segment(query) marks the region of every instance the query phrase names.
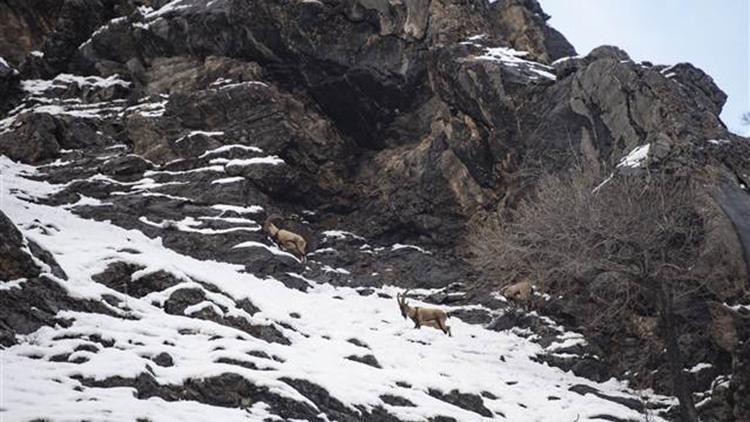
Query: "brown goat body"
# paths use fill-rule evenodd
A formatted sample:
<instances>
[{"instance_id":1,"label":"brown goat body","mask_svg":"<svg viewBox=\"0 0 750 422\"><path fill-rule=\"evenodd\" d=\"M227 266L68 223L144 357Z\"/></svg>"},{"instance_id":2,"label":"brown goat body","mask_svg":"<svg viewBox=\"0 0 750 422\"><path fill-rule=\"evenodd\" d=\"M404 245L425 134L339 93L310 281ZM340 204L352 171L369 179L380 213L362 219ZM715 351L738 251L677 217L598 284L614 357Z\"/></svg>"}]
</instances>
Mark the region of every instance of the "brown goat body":
<instances>
[{"instance_id":1,"label":"brown goat body","mask_svg":"<svg viewBox=\"0 0 750 422\"><path fill-rule=\"evenodd\" d=\"M527 302L531 299L533 291L533 285L528 281L523 281L504 287L501 291L503 296L514 301L523 303Z\"/></svg>"},{"instance_id":2,"label":"brown goat body","mask_svg":"<svg viewBox=\"0 0 750 422\"><path fill-rule=\"evenodd\" d=\"M301 262L305 262L307 242L301 235L285 229L280 229L274 222L274 221L282 218L276 215L270 215L265 221L263 227L264 231L280 246L297 257Z\"/></svg>"},{"instance_id":3,"label":"brown goat body","mask_svg":"<svg viewBox=\"0 0 750 422\"><path fill-rule=\"evenodd\" d=\"M406 300L407 292L402 295L397 294L397 300L403 317L411 319L415 323L415 328L419 329L422 326L426 326L436 328L441 330L447 335L452 336L451 328L447 324L448 313L438 308L429 308L410 306Z\"/></svg>"}]
</instances>

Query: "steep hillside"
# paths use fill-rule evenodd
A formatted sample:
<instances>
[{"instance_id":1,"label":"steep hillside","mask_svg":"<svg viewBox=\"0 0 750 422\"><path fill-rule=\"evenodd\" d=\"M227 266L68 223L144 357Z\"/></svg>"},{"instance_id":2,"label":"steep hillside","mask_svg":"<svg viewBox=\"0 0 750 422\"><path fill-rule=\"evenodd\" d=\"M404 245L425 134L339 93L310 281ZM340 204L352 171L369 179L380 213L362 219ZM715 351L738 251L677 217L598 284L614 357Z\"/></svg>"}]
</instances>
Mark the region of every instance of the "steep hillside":
<instances>
[{"instance_id":1,"label":"steep hillside","mask_svg":"<svg viewBox=\"0 0 750 422\"><path fill-rule=\"evenodd\" d=\"M498 277L473 264L469 245L473 228L529 198L541 175L583 167L612 184L626 175L688 174L700 181L699 197L719 212L708 240L711 268L696 268L707 280L679 337L691 386L703 420L748 421L750 301L747 291L750 271L750 142L729 132L718 117L726 97L707 74L687 63L667 66L633 62L622 50L605 45L582 57L553 27L535 0L290 0L10 1L0 7L0 149L0 336L3 372L0 416L8 420L200 420L214 418L253 420L513 420L679 420L679 410L665 374L668 363L656 349L638 359L646 340L625 332L588 332L581 297L551 297L540 292L536 312L518 308L497 292L514 279ZM439 306L449 312L453 338L429 328L417 330L400 315L395 295L409 287L418 306ZM309 252L305 263L277 246L261 226L271 213L285 217L283 227L306 237ZM648 374L629 370L642 359Z\"/></svg>"}]
</instances>

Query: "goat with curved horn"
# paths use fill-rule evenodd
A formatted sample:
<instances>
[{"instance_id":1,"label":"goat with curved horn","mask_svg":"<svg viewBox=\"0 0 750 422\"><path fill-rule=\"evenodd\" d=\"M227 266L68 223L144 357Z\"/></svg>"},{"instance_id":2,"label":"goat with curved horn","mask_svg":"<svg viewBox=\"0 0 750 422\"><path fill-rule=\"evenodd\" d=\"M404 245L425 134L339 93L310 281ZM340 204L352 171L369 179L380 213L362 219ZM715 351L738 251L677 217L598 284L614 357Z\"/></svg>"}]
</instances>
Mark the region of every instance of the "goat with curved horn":
<instances>
[{"instance_id":1,"label":"goat with curved horn","mask_svg":"<svg viewBox=\"0 0 750 422\"><path fill-rule=\"evenodd\" d=\"M447 323L448 314L441 309L435 308L427 308L414 306L410 306L406 299L410 290L402 294L397 294L397 301L404 319L410 318L415 324L415 328L419 329L424 325L442 330L447 335L452 336L451 330Z\"/></svg>"},{"instance_id":2,"label":"goat with curved horn","mask_svg":"<svg viewBox=\"0 0 750 422\"><path fill-rule=\"evenodd\" d=\"M280 246L297 257L301 262L305 262L306 256L306 250L307 242L301 235L285 229L280 229L273 221L283 220L278 214L272 214L266 218L263 227L264 231Z\"/></svg>"}]
</instances>

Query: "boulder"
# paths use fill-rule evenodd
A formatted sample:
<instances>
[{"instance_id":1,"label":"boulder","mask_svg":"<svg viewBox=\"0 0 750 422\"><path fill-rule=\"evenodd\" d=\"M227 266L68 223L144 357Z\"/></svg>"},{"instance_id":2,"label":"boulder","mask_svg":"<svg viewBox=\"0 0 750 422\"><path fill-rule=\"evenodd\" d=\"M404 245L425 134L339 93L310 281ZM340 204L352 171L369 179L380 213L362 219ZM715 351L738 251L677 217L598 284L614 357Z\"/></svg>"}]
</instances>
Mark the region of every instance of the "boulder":
<instances>
[{"instance_id":1,"label":"boulder","mask_svg":"<svg viewBox=\"0 0 750 422\"><path fill-rule=\"evenodd\" d=\"M7 282L13 280L24 278L32 278L38 276L41 270L26 245L26 241L20 232L12 222L4 213L0 212L0 280Z\"/></svg>"}]
</instances>

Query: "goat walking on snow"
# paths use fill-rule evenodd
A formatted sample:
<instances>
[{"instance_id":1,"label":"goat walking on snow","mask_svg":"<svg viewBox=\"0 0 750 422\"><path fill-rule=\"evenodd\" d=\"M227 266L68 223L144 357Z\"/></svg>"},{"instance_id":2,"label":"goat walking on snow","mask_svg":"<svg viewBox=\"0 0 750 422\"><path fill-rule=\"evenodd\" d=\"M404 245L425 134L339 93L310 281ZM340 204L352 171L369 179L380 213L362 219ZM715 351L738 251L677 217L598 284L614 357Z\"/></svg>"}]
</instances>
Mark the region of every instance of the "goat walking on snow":
<instances>
[{"instance_id":1,"label":"goat walking on snow","mask_svg":"<svg viewBox=\"0 0 750 422\"><path fill-rule=\"evenodd\" d=\"M302 236L298 234L285 229L280 229L274 222L282 219L279 215L273 214L266 219L263 226L264 231L280 246L297 257L301 262L305 262L306 256L306 250L307 242Z\"/></svg>"},{"instance_id":2,"label":"goat walking on snow","mask_svg":"<svg viewBox=\"0 0 750 422\"><path fill-rule=\"evenodd\" d=\"M452 336L451 330L447 323L448 314L441 309L435 308L430 308L414 307L410 306L406 300L407 291L402 295L397 293L397 299L402 315L404 319L409 318L415 323L415 328L419 329L422 326L428 326L442 330L447 335Z\"/></svg>"}]
</instances>

